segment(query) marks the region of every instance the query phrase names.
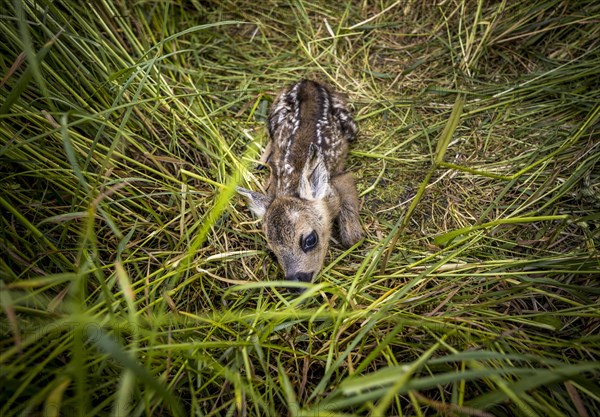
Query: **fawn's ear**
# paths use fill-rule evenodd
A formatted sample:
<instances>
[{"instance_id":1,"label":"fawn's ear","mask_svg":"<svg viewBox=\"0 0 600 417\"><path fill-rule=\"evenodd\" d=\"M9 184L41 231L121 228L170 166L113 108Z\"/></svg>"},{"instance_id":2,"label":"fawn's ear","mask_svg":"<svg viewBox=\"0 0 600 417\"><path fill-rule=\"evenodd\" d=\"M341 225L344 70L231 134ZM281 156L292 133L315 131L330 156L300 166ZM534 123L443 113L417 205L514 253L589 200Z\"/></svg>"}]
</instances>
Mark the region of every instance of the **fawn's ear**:
<instances>
[{"instance_id":1,"label":"fawn's ear","mask_svg":"<svg viewBox=\"0 0 600 417\"><path fill-rule=\"evenodd\" d=\"M243 196L244 196L248 203L250 209L257 217L262 218L271 202L271 198L261 193L255 192L241 187L237 187L236 191Z\"/></svg>"},{"instance_id":2,"label":"fawn's ear","mask_svg":"<svg viewBox=\"0 0 600 417\"><path fill-rule=\"evenodd\" d=\"M330 176L326 166L324 160L321 150L312 143L309 149L309 154L301 175L299 187L299 194L300 198L308 200L318 200L323 199L329 196L333 193L332 187L330 181Z\"/></svg>"}]
</instances>

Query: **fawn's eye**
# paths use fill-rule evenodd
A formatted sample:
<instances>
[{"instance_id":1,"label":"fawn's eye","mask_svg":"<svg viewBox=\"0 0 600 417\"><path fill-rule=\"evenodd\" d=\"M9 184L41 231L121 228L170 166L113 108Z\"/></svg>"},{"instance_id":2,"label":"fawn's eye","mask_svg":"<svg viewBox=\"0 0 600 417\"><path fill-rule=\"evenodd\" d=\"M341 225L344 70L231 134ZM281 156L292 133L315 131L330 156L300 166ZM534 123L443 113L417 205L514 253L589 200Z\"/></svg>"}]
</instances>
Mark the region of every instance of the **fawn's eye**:
<instances>
[{"instance_id":1,"label":"fawn's eye","mask_svg":"<svg viewBox=\"0 0 600 417\"><path fill-rule=\"evenodd\" d=\"M318 242L318 236L316 232L312 231L311 233L306 236L302 236L300 241L300 245L303 251L306 253L313 249L317 244Z\"/></svg>"}]
</instances>

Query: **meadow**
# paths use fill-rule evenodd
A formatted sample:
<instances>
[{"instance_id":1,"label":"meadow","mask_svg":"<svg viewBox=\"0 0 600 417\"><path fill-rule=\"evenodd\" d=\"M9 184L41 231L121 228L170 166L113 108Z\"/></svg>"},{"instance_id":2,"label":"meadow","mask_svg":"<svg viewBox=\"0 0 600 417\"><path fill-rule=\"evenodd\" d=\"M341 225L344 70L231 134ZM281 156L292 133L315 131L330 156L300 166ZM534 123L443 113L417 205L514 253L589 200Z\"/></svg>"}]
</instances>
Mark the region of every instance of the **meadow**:
<instances>
[{"instance_id":1,"label":"meadow","mask_svg":"<svg viewBox=\"0 0 600 417\"><path fill-rule=\"evenodd\" d=\"M172 0L110 1L0 0L0 416L8 416L551 416L595 416L600 405L600 1L537 0L532 2L455 0L351 1L297 0L286 2ZM357 180L365 239L346 251L332 241L323 273L299 295L292 292L266 247L260 224L234 190L236 185L259 190L269 173L256 167L267 138L264 121L279 89L304 77L324 82L348 96L361 132L351 147L348 167Z\"/></svg>"}]
</instances>

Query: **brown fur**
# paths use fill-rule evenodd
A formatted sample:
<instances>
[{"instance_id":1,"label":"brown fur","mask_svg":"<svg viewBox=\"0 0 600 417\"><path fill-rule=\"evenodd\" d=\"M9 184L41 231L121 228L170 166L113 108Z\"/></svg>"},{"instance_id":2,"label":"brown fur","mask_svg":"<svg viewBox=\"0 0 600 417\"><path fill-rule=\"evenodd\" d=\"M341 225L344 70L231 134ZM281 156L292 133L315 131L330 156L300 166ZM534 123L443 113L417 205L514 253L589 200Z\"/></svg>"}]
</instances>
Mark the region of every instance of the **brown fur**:
<instances>
[{"instance_id":1,"label":"brown fur","mask_svg":"<svg viewBox=\"0 0 600 417\"><path fill-rule=\"evenodd\" d=\"M322 85L312 81L303 80L285 89L275 100L272 106L267 123L270 139L262 159L270 165L271 171L267 195L240 188L239 192L247 198L252 211L263 219L263 227L269 247L273 250L288 280L311 281L320 270L323 264L332 230L332 222L337 219L341 244L348 247L358 242L364 234L359 219L359 200L352 174L344 172L349 142L356 137L357 128L341 96ZM307 242L317 241L313 246Z\"/></svg>"}]
</instances>

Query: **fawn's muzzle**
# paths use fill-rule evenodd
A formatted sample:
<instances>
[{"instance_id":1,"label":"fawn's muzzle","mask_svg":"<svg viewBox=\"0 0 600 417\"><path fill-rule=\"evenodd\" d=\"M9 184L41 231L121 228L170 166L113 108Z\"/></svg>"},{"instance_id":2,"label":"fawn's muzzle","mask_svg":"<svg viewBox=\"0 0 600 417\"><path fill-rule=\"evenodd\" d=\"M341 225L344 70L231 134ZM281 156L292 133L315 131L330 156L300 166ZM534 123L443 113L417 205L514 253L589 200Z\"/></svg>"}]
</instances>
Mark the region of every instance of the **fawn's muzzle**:
<instances>
[{"instance_id":1,"label":"fawn's muzzle","mask_svg":"<svg viewBox=\"0 0 600 417\"><path fill-rule=\"evenodd\" d=\"M307 283L311 283L314 273L312 272L307 273L301 272L295 274L294 275L286 276L286 280L291 281L303 282Z\"/></svg>"}]
</instances>

